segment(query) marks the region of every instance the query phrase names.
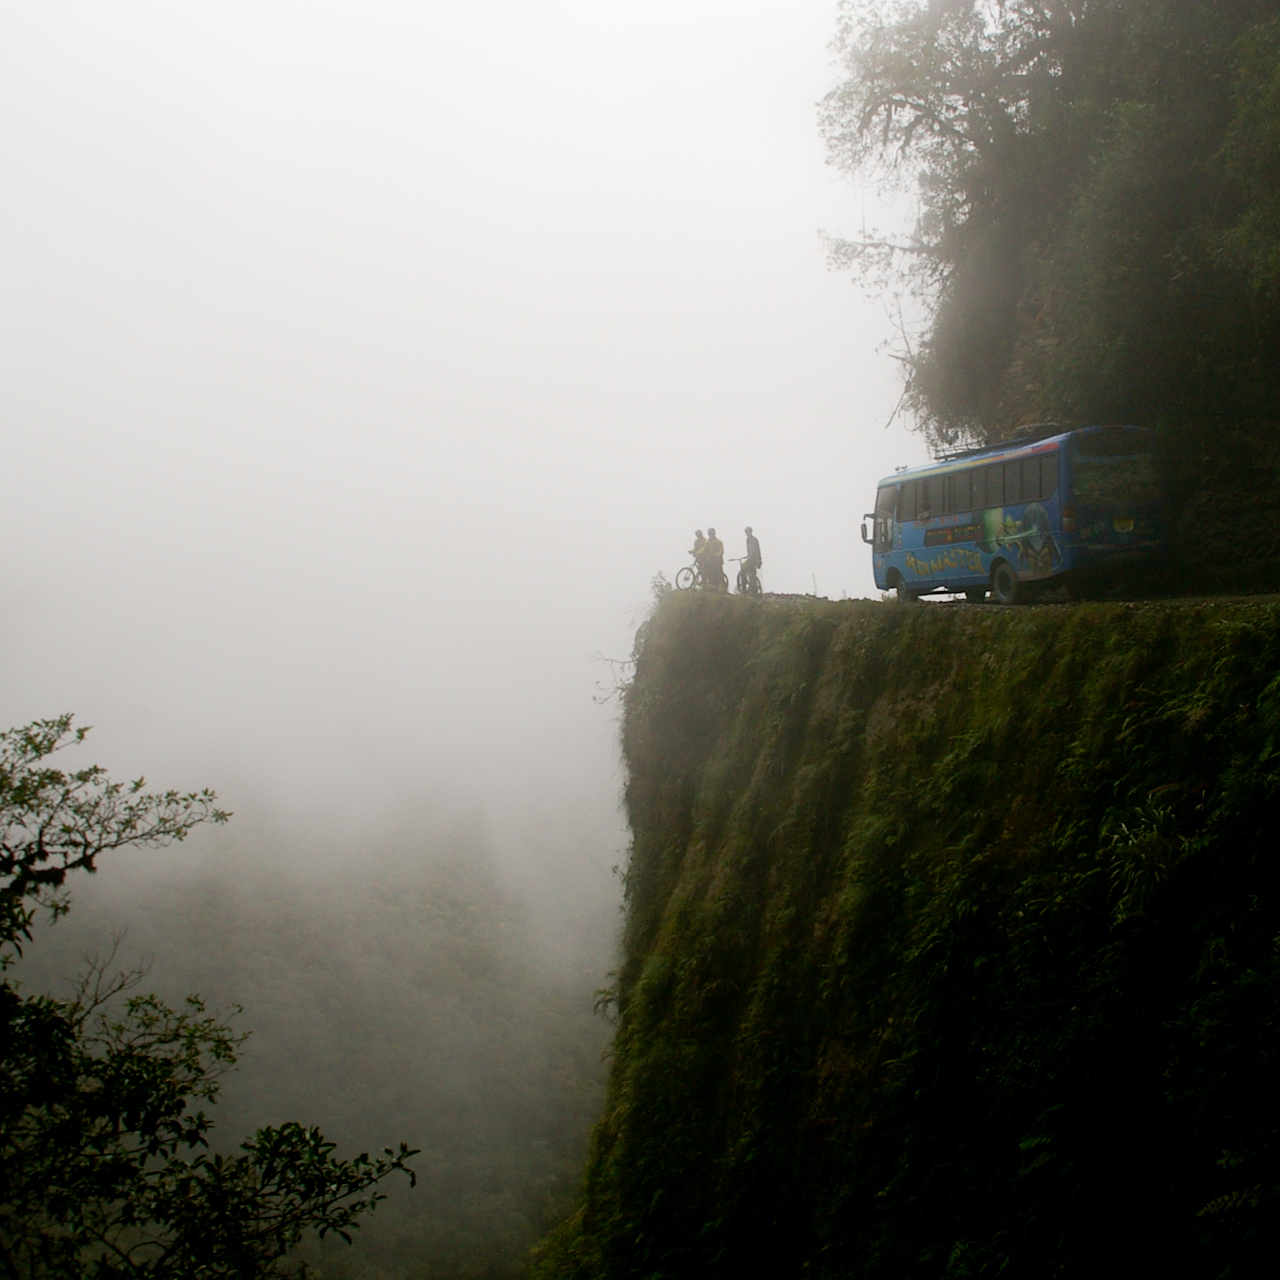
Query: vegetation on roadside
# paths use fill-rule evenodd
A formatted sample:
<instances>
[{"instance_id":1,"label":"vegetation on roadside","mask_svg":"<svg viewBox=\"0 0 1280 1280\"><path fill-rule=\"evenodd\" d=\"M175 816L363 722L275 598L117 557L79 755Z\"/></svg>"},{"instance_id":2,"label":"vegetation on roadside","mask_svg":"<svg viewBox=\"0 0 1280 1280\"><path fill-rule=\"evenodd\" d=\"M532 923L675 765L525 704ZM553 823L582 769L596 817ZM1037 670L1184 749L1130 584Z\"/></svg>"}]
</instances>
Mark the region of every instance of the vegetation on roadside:
<instances>
[{"instance_id":1,"label":"vegetation on roadside","mask_svg":"<svg viewBox=\"0 0 1280 1280\"><path fill-rule=\"evenodd\" d=\"M995 441L1026 423L1134 423L1155 428L1161 437L1174 513L1175 587L1280 589L1280 503L1280 179L1280 4L1271 0L844 0L837 43L844 78L823 103L822 126L835 167L917 195L919 218L905 236L866 232L833 244L833 256L879 293L910 294L924 320L898 351L914 421L935 446Z\"/></svg>"},{"instance_id":2,"label":"vegetation on roadside","mask_svg":"<svg viewBox=\"0 0 1280 1280\"><path fill-rule=\"evenodd\" d=\"M1280 872L1272 827L1280 781L1280 607L1272 604L1101 604L1006 610L667 596L642 631L622 726L632 832L624 958L612 998L618 1020L607 1106L594 1138L581 1209L542 1245L534 1270L541 1279L760 1274L875 1277L1052 1276L1124 1269L1206 1277L1258 1275L1272 1267L1280 1231L1280 1106L1273 1085L1280 1058Z\"/></svg>"}]
</instances>

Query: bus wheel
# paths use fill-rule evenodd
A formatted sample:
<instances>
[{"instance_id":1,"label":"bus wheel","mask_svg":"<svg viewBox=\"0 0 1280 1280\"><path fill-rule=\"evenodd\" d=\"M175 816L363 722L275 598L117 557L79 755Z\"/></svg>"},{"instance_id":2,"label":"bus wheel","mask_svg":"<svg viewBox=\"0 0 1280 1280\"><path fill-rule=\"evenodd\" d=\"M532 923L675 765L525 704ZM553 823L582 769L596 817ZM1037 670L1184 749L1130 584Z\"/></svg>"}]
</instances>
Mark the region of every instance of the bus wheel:
<instances>
[{"instance_id":1,"label":"bus wheel","mask_svg":"<svg viewBox=\"0 0 1280 1280\"><path fill-rule=\"evenodd\" d=\"M991 582L991 595L996 604L1011 605L1019 603L1021 597L1020 584L1015 572L1007 562L1001 560L993 570Z\"/></svg>"},{"instance_id":2,"label":"bus wheel","mask_svg":"<svg viewBox=\"0 0 1280 1280\"><path fill-rule=\"evenodd\" d=\"M967 588L964 593L966 601L972 604L981 604L985 602L987 591L985 587Z\"/></svg>"},{"instance_id":3,"label":"bus wheel","mask_svg":"<svg viewBox=\"0 0 1280 1280\"><path fill-rule=\"evenodd\" d=\"M896 593L898 601L902 603L917 603L919 599L919 595L915 589L907 585L903 580L899 579L896 584Z\"/></svg>"}]
</instances>

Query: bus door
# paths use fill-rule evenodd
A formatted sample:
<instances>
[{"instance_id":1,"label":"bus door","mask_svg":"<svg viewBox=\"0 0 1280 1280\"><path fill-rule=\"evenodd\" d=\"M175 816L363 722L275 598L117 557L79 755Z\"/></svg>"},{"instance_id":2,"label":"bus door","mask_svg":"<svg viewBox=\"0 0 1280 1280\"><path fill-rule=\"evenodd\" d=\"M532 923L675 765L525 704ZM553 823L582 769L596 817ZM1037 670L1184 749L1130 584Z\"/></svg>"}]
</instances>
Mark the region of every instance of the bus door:
<instances>
[{"instance_id":1,"label":"bus door","mask_svg":"<svg viewBox=\"0 0 1280 1280\"><path fill-rule=\"evenodd\" d=\"M896 515L901 493L901 484L885 485L877 490L876 511L865 514L862 529L862 541L870 543L875 554L882 555L893 549L896 533ZM869 533L867 520L873 522Z\"/></svg>"},{"instance_id":2,"label":"bus door","mask_svg":"<svg viewBox=\"0 0 1280 1280\"><path fill-rule=\"evenodd\" d=\"M920 517L924 524L922 559L928 567L928 578L941 584L957 580L963 576L962 559L956 546L957 536L963 537L955 515L953 476L945 473L922 477L917 483Z\"/></svg>"},{"instance_id":3,"label":"bus door","mask_svg":"<svg viewBox=\"0 0 1280 1280\"><path fill-rule=\"evenodd\" d=\"M956 516L957 523L952 530L952 542L957 548L958 567L956 576L966 585L974 585L986 581L987 573L979 554L979 544L982 537L981 514L981 494L975 489L980 473L976 468L968 467L953 473L948 477L950 485L949 506Z\"/></svg>"},{"instance_id":4,"label":"bus door","mask_svg":"<svg viewBox=\"0 0 1280 1280\"><path fill-rule=\"evenodd\" d=\"M882 486L877 492L874 533L873 551L884 554L893 549L896 535L896 516L901 494L901 484Z\"/></svg>"},{"instance_id":5,"label":"bus door","mask_svg":"<svg viewBox=\"0 0 1280 1280\"><path fill-rule=\"evenodd\" d=\"M864 516L861 529L863 541L871 545L873 552L873 574L878 587L884 589L888 582L888 563L890 555L900 540L898 530L898 508L901 498L903 486L895 483L881 486L877 492L875 511Z\"/></svg>"}]
</instances>

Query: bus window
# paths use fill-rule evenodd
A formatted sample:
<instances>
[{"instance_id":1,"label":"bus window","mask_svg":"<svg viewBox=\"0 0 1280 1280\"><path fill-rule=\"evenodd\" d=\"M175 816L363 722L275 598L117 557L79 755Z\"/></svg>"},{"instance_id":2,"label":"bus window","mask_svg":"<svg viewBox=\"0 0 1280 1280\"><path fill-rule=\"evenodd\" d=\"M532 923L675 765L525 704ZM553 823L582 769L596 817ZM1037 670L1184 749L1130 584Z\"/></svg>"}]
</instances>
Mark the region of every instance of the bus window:
<instances>
[{"instance_id":1,"label":"bus window","mask_svg":"<svg viewBox=\"0 0 1280 1280\"><path fill-rule=\"evenodd\" d=\"M892 549L894 516L899 504L902 486L897 484L891 484L880 487L877 492L872 543L874 552L887 553Z\"/></svg>"},{"instance_id":2,"label":"bus window","mask_svg":"<svg viewBox=\"0 0 1280 1280\"><path fill-rule=\"evenodd\" d=\"M900 511L900 520L905 521L913 521L917 519L918 502L917 504L918 481L912 480L904 483L902 487L902 497Z\"/></svg>"},{"instance_id":3,"label":"bus window","mask_svg":"<svg viewBox=\"0 0 1280 1280\"><path fill-rule=\"evenodd\" d=\"M1022 461L1021 474L1021 494L1023 502L1037 501L1044 496L1041 485L1041 459L1038 455L1027 458Z\"/></svg>"},{"instance_id":4,"label":"bus window","mask_svg":"<svg viewBox=\"0 0 1280 1280\"><path fill-rule=\"evenodd\" d=\"M1160 495L1159 480L1150 438L1133 432L1114 431L1092 433L1076 437L1073 442L1073 463L1075 495L1082 503L1127 503L1156 501Z\"/></svg>"},{"instance_id":5,"label":"bus window","mask_svg":"<svg viewBox=\"0 0 1280 1280\"><path fill-rule=\"evenodd\" d=\"M940 475L925 477L924 482L926 489L923 514L931 516L941 515L945 509L943 486L944 477Z\"/></svg>"},{"instance_id":6,"label":"bus window","mask_svg":"<svg viewBox=\"0 0 1280 1280\"><path fill-rule=\"evenodd\" d=\"M974 505L972 498L972 471L961 471L953 474L953 503L952 510L959 512L966 512L971 510Z\"/></svg>"},{"instance_id":7,"label":"bus window","mask_svg":"<svg viewBox=\"0 0 1280 1280\"><path fill-rule=\"evenodd\" d=\"M986 484L986 506L991 507L1001 507L1004 503L1004 492L1003 467L1000 463L984 468Z\"/></svg>"},{"instance_id":8,"label":"bus window","mask_svg":"<svg viewBox=\"0 0 1280 1280\"><path fill-rule=\"evenodd\" d=\"M1058 451L1054 451L1041 455L1041 474L1040 495L1042 500L1046 500L1052 497L1058 488Z\"/></svg>"},{"instance_id":9,"label":"bus window","mask_svg":"<svg viewBox=\"0 0 1280 1280\"><path fill-rule=\"evenodd\" d=\"M969 472L972 492L972 506L974 510L980 510L989 505L986 490L986 468L979 468Z\"/></svg>"},{"instance_id":10,"label":"bus window","mask_svg":"<svg viewBox=\"0 0 1280 1280\"><path fill-rule=\"evenodd\" d=\"M1019 503L1023 500L1021 490L1021 473L1022 469L1020 461L1012 461L1004 464L1003 470L1004 476L1004 505L1011 506Z\"/></svg>"}]
</instances>

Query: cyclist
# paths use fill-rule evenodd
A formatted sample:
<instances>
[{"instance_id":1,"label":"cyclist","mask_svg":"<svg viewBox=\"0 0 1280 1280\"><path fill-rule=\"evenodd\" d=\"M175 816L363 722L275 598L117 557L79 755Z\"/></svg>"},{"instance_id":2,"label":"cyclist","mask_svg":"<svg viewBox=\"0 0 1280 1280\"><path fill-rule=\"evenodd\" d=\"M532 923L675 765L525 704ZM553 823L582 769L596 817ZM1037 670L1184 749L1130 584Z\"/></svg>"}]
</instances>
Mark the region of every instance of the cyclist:
<instances>
[{"instance_id":1,"label":"cyclist","mask_svg":"<svg viewBox=\"0 0 1280 1280\"><path fill-rule=\"evenodd\" d=\"M762 565L762 559L759 541L754 535L752 527L747 526L744 531L746 536L747 554L743 563L743 568L746 574L750 592L755 595L759 590L757 571Z\"/></svg>"},{"instance_id":2,"label":"cyclist","mask_svg":"<svg viewBox=\"0 0 1280 1280\"><path fill-rule=\"evenodd\" d=\"M722 542L716 535L714 527L709 527L701 564L704 585L713 590L722 590L724 586L723 566L724 556L724 547Z\"/></svg>"}]
</instances>

